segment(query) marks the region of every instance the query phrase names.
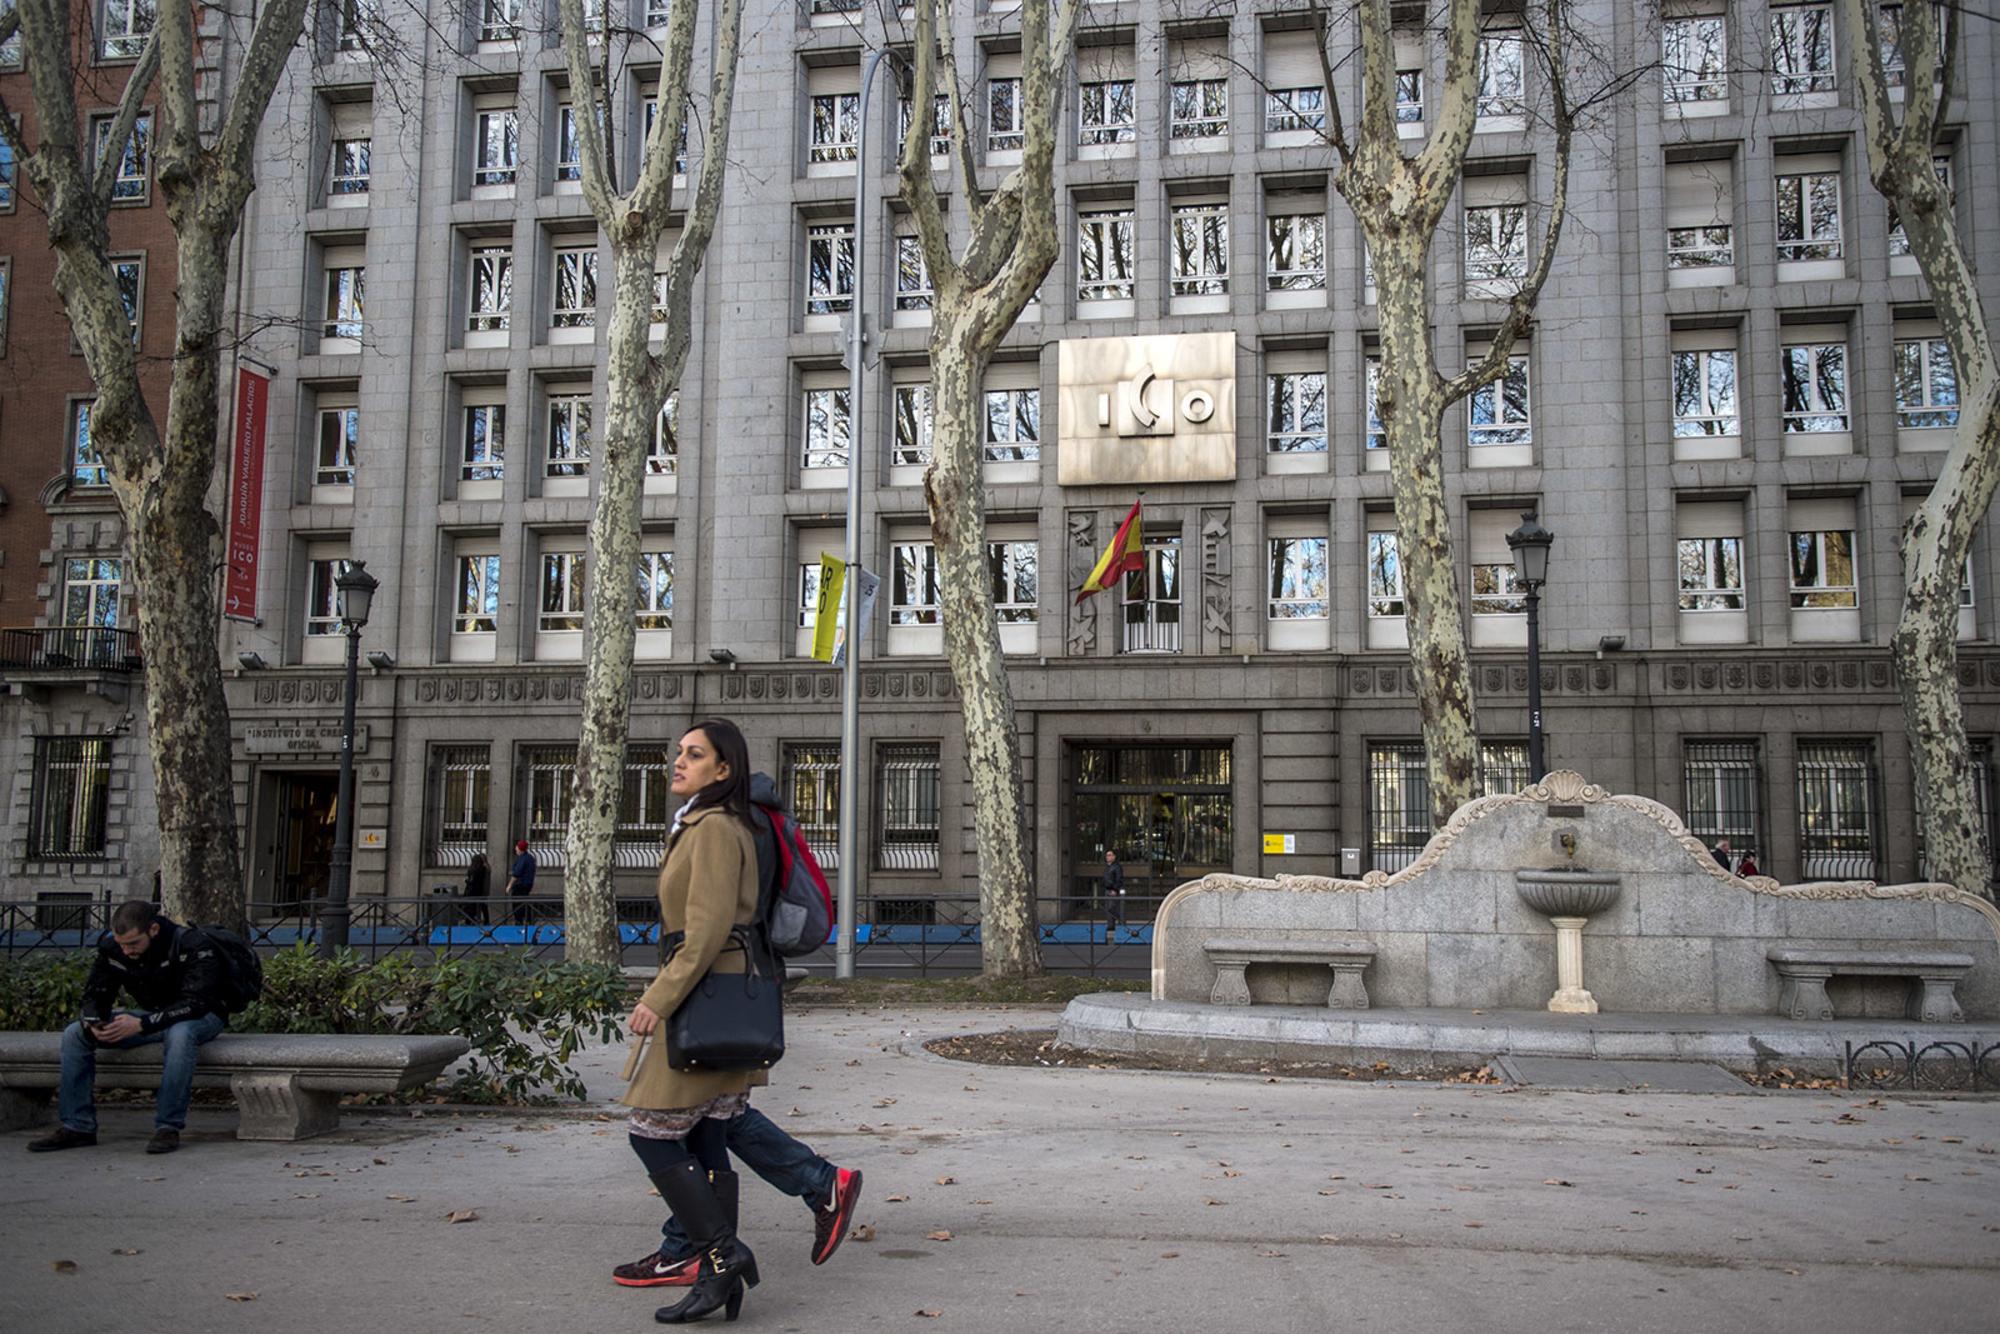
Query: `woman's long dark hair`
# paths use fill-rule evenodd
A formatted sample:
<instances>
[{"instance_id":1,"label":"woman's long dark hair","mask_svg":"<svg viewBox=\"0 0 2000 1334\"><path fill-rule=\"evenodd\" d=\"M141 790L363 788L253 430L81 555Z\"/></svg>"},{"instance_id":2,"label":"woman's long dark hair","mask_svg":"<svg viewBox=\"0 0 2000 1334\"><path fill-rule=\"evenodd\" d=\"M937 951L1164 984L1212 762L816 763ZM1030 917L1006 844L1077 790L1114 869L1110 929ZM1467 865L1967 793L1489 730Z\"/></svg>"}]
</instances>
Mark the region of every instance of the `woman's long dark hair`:
<instances>
[{"instance_id":1,"label":"woman's long dark hair","mask_svg":"<svg viewBox=\"0 0 2000 1334\"><path fill-rule=\"evenodd\" d=\"M719 761L728 766L729 776L708 785L693 796L692 805L696 809L719 805L746 823L750 820L749 797L751 774L747 743L740 729L732 721L717 718L693 723L686 731L703 733Z\"/></svg>"}]
</instances>

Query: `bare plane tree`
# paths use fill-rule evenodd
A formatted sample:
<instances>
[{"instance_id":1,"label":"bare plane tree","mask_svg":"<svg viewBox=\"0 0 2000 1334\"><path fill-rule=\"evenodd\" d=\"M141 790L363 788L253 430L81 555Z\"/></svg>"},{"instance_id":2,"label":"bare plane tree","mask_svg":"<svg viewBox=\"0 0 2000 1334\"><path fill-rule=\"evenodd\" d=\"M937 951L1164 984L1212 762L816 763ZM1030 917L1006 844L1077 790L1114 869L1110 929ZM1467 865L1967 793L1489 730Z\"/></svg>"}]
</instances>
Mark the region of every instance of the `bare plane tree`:
<instances>
[{"instance_id":1,"label":"bare plane tree","mask_svg":"<svg viewBox=\"0 0 2000 1334\"><path fill-rule=\"evenodd\" d=\"M219 526L209 501L216 482L220 361L225 332L229 252L254 185L253 164L258 130L302 26L308 0L269 0L259 8L212 133L204 133L201 107L214 93L200 37L194 0L159 0L156 25L131 73L100 152L81 139L75 52L90 15L63 0L20 0L0 21L0 42L18 25L36 125L35 142L25 142L12 111L0 105L0 125L44 211L56 263L54 284L98 392L91 414L92 436L126 527L138 599L138 635L146 664L145 693L162 847L162 892L167 909L179 917L242 927L245 907L231 771L230 729L217 649ZM175 340L164 428L141 386L132 328L109 259L109 216L119 160L157 75L161 125L150 150L176 244Z\"/></svg>"},{"instance_id":2,"label":"bare plane tree","mask_svg":"<svg viewBox=\"0 0 2000 1334\"><path fill-rule=\"evenodd\" d=\"M1565 223L1574 111L1568 89L1569 32L1566 0L1543 0L1543 28L1526 47L1538 55L1549 90L1554 175L1539 247L1506 302L1506 312L1484 356L1451 378L1440 374L1431 340L1427 269L1434 236L1463 174L1479 106L1481 0L1448 0L1444 36L1444 81L1435 126L1415 157L1405 156L1397 125L1396 5L1390 0L1358 0L1355 12L1363 64L1360 116L1351 139L1342 115L1328 43L1332 23L1327 9L1315 10L1328 111L1326 137L1340 161L1333 185L1351 209L1365 238L1377 295L1381 360L1375 409L1387 438L1411 663L1428 760L1433 823L1442 826L1453 810L1478 795L1479 751L1474 695L1443 480L1441 420L1447 408L1505 376L1514 346L1527 332Z\"/></svg>"},{"instance_id":3,"label":"bare plane tree","mask_svg":"<svg viewBox=\"0 0 2000 1334\"><path fill-rule=\"evenodd\" d=\"M1839 0L1847 51L1869 53L1854 60L1871 178L1903 228L1928 290L1954 369L1959 396L1953 442L1931 491L1903 529L1902 559L1906 588L1891 648L1922 808L1927 875L1973 893L1991 895L1991 863L1972 777L1957 675L1957 609L1963 573L1973 538L2000 484L2000 373L1975 278L1957 224L1951 192L1932 166L1955 75L1957 8L1919 3L1902 5L1901 44L1904 61L1901 119L1897 120L1876 26L1877 6L1870 0ZM1940 35L1938 13L1949 15Z\"/></svg>"},{"instance_id":4,"label":"bare plane tree","mask_svg":"<svg viewBox=\"0 0 2000 1334\"><path fill-rule=\"evenodd\" d=\"M962 702L978 854L983 972L990 977L1032 976L1043 972L1028 851L1032 834L1022 800L1023 780L1015 710L987 580L983 459L983 383L991 358L1050 270L1059 248L1053 166L1062 93L1082 0L1024 0L1020 11L1025 112L1023 158L988 196L978 189L951 32L939 33L940 0L917 0L910 106L931 107L942 76L951 109L957 191L969 212L969 240L955 255L931 164L931 118L912 114L899 157L901 195L913 215L934 289L930 342L933 403L932 450L924 484L938 564L945 650Z\"/></svg>"},{"instance_id":5,"label":"bare plane tree","mask_svg":"<svg viewBox=\"0 0 2000 1334\"><path fill-rule=\"evenodd\" d=\"M675 221L672 197L678 144L689 110L688 96L700 8L697 0L673 0L662 53L659 108L629 191L618 193L609 138L594 115L577 115L583 193L611 247L613 275L604 428L600 436L599 491L588 538L589 638L581 725L565 850L566 955L572 959L616 964L620 953L613 874L614 846L630 715L645 463L659 414L678 386L691 340L691 297L719 212L739 50L741 0L724 0L718 9L707 136L692 200L656 291L659 241ZM595 80L582 0L558 0L564 56L579 108L592 99ZM650 345L654 323L665 324L662 344Z\"/></svg>"}]
</instances>

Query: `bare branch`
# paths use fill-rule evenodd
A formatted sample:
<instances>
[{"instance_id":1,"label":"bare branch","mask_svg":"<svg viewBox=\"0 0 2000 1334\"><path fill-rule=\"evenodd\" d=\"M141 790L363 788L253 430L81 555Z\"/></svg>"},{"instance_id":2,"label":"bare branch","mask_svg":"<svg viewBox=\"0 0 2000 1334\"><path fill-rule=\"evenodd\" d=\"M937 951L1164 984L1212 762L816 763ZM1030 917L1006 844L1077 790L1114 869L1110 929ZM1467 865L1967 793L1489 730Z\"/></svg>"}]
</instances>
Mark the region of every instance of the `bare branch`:
<instances>
[{"instance_id":1,"label":"bare branch","mask_svg":"<svg viewBox=\"0 0 2000 1334\"><path fill-rule=\"evenodd\" d=\"M222 197L211 201L211 206L225 208L231 216L241 209L255 183L251 175L257 132L265 118L273 94L288 62L288 55L302 34L308 0L268 0L259 10L236 77L236 86L215 145L215 159L224 169Z\"/></svg>"},{"instance_id":2,"label":"bare branch","mask_svg":"<svg viewBox=\"0 0 2000 1334\"><path fill-rule=\"evenodd\" d=\"M960 281L959 267L951 252L949 234L938 199L930 166L928 118L915 114L917 107L928 107L935 94L937 53L936 11L940 0L916 0L916 32L911 75L912 113L904 135L898 168L902 195L914 218L935 289L940 295L948 288L956 288Z\"/></svg>"},{"instance_id":3,"label":"bare branch","mask_svg":"<svg viewBox=\"0 0 2000 1334\"><path fill-rule=\"evenodd\" d=\"M950 109L954 146L960 186L973 227L977 230L984 207L978 185L973 152L964 109L963 91L957 68L954 31L949 22L951 11L949 0L943 0L948 21L939 48L944 83ZM928 122L931 103L919 103L912 97L911 117L924 116Z\"/></svg>"},{"instance_id":4,"label":"bare branch","mask_svg":"<svg viewBox=\"0 0 2000 1334\"><path fill-rule=\"evenodd\" d=\"M579 139L581 188L601 226L616 217L618 202L614 180L607 158L606 137L597 113L604 100L588 61L589 41L584 24L582 0L558 0L562 48L570 85L572 114Z\"/></svg>"},{"instance_id":5,"label":"bare branch","mask_svg":"<svg viewBox=\"0 0 2000 1334\"><path fill-rule=\"evenodd\" d=\"M1329 13L1325 5L1315 2L1313 9L1315 37L1327 107L1328 127L1325 136L1344 166L1353 163L1353 150L1347 139L1336 78L1328 47L1331 35Z\"/></svg>"}]
</instances>

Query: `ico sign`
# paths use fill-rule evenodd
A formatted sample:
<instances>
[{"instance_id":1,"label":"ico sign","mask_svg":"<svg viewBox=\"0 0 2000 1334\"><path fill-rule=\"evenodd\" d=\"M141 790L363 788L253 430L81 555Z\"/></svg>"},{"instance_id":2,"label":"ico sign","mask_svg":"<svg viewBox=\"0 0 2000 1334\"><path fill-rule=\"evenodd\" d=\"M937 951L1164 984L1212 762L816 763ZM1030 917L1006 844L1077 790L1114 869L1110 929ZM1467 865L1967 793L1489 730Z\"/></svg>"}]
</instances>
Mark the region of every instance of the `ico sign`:
<instances>
[{"instance_id":1,"label":"ico sign","mask_svg":"<svg viewBox=\"0 0 2000 1334\"><path fill-rule=\"evenodd\" d=\"M1234 480L1236 474L1235 335L1219 333L1064 340L1059 347L1058 483L1065 486Z\"/></svg>"}]
</instances>

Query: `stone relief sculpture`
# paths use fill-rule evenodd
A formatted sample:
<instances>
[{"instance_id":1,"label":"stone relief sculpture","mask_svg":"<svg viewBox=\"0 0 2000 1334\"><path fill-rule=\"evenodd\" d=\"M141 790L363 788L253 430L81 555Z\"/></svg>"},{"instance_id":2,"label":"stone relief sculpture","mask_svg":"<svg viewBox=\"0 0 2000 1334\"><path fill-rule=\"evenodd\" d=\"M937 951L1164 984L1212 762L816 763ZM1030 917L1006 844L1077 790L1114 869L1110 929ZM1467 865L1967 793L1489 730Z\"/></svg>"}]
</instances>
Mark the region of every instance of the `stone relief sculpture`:
<instances>
[{"instance_id":1,"label":"stone relief sculpture","mask_svg":"<svg viewBox=\"0 0 2000 1334\"><path fill-rule=\"evenodd\" d=\"M1202 562L1202 602L1201 639L1203 652L1226 653L1231 651L1233 641L1232 612L1230 593L1232 551L1229 540L1231 511L1225 507L1201 510Z\"/></svg>"},{"instance_id":2,"label":"stone relief sculpture","mask_svg":"<svg viewBox=\"0 0 2000 1334\"><path fill-rule=\"evenodd\" d=\"M1089 510L1070 510L1067 515L1069 546L1064 593L1069 604L1066 615L1067 654L1074 657L1095 656L1097 636L1097 615L1094 600L1088 600L1081 604L1074 603L1073 593L1087 578L1099 554L1095 544L1096 514Z\"/></svg>"}]
</instances>

